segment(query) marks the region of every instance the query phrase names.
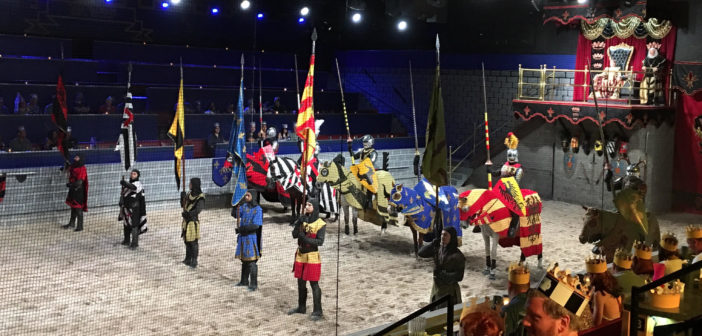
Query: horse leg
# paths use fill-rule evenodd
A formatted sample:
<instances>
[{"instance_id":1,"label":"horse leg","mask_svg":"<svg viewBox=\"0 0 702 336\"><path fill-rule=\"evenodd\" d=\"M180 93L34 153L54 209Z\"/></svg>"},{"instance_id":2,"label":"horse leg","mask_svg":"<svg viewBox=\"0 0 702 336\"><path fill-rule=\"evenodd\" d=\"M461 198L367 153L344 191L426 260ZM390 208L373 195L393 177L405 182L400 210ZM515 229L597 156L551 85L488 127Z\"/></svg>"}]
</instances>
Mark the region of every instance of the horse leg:
<instances>
[{"instance_id":1,"label":"horse leg","mask_svg":"<svg viewBox=\"0 0 702 336\"><path fill-rule=\"evenodd\" d=\"M353 229L353 233L355 236L358 232L358 210L349 205L349 208L352 215Z\"/></svg>"},{"instance_id":2,"label":"horse leg","mask_svg":"<svg viewBox=\"0 0 702 336\"><path fill-rule=\"evenodd\" d=\"M382 222L381 226L381 230L380 234L381 236L385 234L386 234L387 226L387 219L383 219Z\"/></svg>"},{"instance_id":3,"label":"horse leg","mask_svg":"<svg viewBox=\"0 0 702 336\"><path fill-rule=\"evenodd\" d=\"M487 229L489 228L491 233L490 234L492 239L491 244L492 242L491 251L491 257L490 274L489 279L494 281L496 277L495 272L496 266L497 248L499 240L499 235L496 233L490 228L488 226L488 228L484 228L484 231L488 231Z\"/></svg>"},{"instance_id":4,"label":"horse leg","mask_svg":"<svg viewBox=\"0 0 702 336\"><path fill-rule=\"evenodd\" d=\"M340 211L344 210L343 211L345 227L344 225L344 233L347 235L349 235L350 231L349 224L349 213L351 208L349 205L348 207L344 206L340 206Z\"/></svg>"},{"instance_id":5,"label":"horse leg","mask_svg":"<svg viewBox=\"0 0 702 336\"><path fill-rule=\"evenodd\" d=\"M482 230L480 231L484 241L485 248L486 268L483 272L484 276L490 274L491 259L490 250L490 236L487 230Z\"/></svg>"},{"instance_id":6,"label":"horse leg","mask_svg":"<svg viewBox=\"0 0 702 336\"><path fill-rule=\"evenodd\" d=\"M542 261L542 257L543 257L542 253L539 253L537 259L538 257L538 268L543 268Z\"/></svg>"},{"instance_id":7,"label":"horse leg","mask_svg":"<svg viewBox=\"0 0 702 336\"><path fill-rule=\"evenodd\" d=\"M415 258L419 259L418 254L418 232L413 228L415 227L410 226L410 227L412 234L413 239L413 243Z\"/></svg>"},{"instance_id":8,"label":"horse leg","mask_svg":"<svg viewBox=\"0 0 702 336\"><path fill-rule=\"evenodd\" d=\"M526 259L526 257L522 251L520 254L520 263L523 263Z\"/></svg>"}]
</instances>

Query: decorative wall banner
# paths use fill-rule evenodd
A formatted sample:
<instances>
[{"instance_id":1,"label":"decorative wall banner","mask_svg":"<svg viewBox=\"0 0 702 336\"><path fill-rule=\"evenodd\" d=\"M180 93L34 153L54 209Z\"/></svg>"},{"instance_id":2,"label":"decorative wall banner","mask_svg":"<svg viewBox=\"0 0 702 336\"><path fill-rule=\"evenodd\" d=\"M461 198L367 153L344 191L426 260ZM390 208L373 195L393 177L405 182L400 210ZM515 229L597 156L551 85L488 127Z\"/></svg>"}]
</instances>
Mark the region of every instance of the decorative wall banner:
<instances>
[{"instance_id":1,"label":"decorative wall banner","mask_svg":"<svg viewBox=\"0 0 702 336\"><path fill-rule=\"evenodd\" d=\"M672 87L679 90L685 94L689 95L693 95L699 92L702 92L702 62L691 62L675 61L673 69L673 80Z\"/></svg>"},{"instance_id":2,"label":"decorative wall banner","mask_svg":"<svg viewBox=\"0 0 702 336\"><path fill-rule=\"evenodd\" d=\"M627 19L633 17L637 18L641 20L646 16L646 0L632 1L631 6L622 5L616 8L595 6L590 6L589 4L555 5L548 5L548 1L544 3L542 10L544 17L544 24L551 21L566 25L576 22L579 20L587 21L592 23L602 18L607 18L619 22Z\"/></svg>"},{"instance_id":3,"label":"decorative wall banner","mask_svg":"<svg viewBox=\"0 0 702 336\"><path fill-rule=\"evenodd\" d=\"M549 123L554 123L556 120L563 119L575 125L579 124L585 120L596 122L601 119L605 119L603 125L617 123L626 129L632 129L638 124L645 126L650 122L657 126L665 122L673 123L674 113L673 109L665 106L630 105L610 105L605 107L600 104L600 109L599 113L596 111L593 103L577 102L545 101L515 100L514 99L512 104L515 117L526 121L537 117L543 119ZM577 117L574 116L577 110ZM567 143L570 144L570 138Z\"/></svg>"},{"instance_id":4,"label":"decorative wall banner","mask_svg":"<svg viewBox=\"0 0 702 336\"><path fill-rule=\"evenodd\" d=\"M621 39L625 39L631 36L639 39L648 38L660 40L666 36L671 30L673 26L671 22L667 20L659 20L655 18L644 20L636 16L632 16L618 21L608 18L603 18L593 21L581 20L581 29L582 33L587 39L592 40L602 37L608 39L616 36Z\"/></svg>"}]
</instances>

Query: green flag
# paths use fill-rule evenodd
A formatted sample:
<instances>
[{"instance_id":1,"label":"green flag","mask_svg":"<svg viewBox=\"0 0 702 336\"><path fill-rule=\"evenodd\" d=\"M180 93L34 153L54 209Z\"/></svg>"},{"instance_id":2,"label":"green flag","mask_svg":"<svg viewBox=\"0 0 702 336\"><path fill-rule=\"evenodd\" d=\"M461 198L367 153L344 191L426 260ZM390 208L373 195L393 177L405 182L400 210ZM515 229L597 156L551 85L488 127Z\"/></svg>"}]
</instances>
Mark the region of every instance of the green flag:
<instances>
[{"instance_id":1,"label":"green flag","mask_svg":"<svg viewBox=\"0 0 702 336\"><path fill-rule=\"evenodd\" d=\"M422 175L434 185L439 186L448 185L447 151L443 102L441 90L440 75L440 68L437 64L434 83L429 110L426 133L426 142L422 165Z\"/></svg>"}]
</instances>

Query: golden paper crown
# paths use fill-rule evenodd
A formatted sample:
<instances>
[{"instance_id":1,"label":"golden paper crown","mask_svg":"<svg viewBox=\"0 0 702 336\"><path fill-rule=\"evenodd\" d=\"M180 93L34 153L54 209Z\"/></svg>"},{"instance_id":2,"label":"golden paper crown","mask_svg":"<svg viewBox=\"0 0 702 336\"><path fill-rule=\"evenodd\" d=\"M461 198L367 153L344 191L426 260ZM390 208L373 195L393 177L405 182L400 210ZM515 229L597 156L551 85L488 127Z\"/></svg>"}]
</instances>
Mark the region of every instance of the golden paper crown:
<instances>
[{"instance_id":1,"label":"golden paper crown","mask_svg":"<svg viewBox=\"0 0 702 336\"><path fill-rule=\"evenodd\" d=\"M508 277L509 282L516 285L530 284L530 272L527 266L521 263L513 263L509 265L508 272L509 276Z\"/></svg>"},{"instance_id":2,"label":"golden paper crown","mask_svg":"<svg viewBox=\"0 0 702 336\"><path fill-rule=\"evenodd\" d=\"M570 274L570 270L560 271L557 263L548 267L547 271L538 288L542 293L575 315L580 316L585 309L588 309L590 298L589 278L585 278L583 284L580 280L577 275Z\"/></svg>"},{"instance_id":3,"label":"golden paper crown","mask_svg":"<svg viewBox=\"0 0 702 336\"><path fill-rule=\"evenodd\" d=\"M630 252L622 249L617 249L615 252L614 256L613 263L619 267L625 269L631 269L633 262L633 257Z\"/></svg>"},{"instance_id":4,"label":"golden paper crown","mask_svg":"<svg viewBox=\"0 0 702 336\"><path fill-rule=\"evenodd\" d=\"M508 132L507 137L506 136L504 144L510 149L517 149L519 141L519 140L512 132Z\"/></svg>"},{"instance_id":5,"label":"golden paper crown","mask_svg":"<svg viewBox=\"0 0 702 336\"><path fill-rule=\"evenodd\" d=\"M685 284L678 279L674 280L676 281L670 282L650 290L651 300L651 305L658 308L675 308L679 307L681 295L684 291Z\"/></svg>"},{"instance_id":6,"label":"golden paper crown","mask_svg":"<svg viewBox=\"0 0 702 336\"><path fill-rule=\"evenodd\" d=\"M606 272L607 268L607 263L603 255L593 255L586 258L585 262L586 266L586 271L589 273L602 273Z\"/></svg>"},{"instance_id":7,"label":"golden paper crown","mask_svg":"<svg viewBox=\"0 0 702 336\"><path fill-rule=\"evenodd\" d=\"M466 318L470 318L469 315L477 313L485 314L491 316L493 320L498 326L499 330L504 332L504 319L501 315L503 301L499 299L499 302L492 302L489 297L485 297L485 301L478 303L478 297L470 297L468 300L469 302L464 303L459 321L463 321L465 317Z\"/></svg>"},{"instance_id":8,"label":"golden paper crown","mask_svg":"<svg viewBox=\"0 0 702 336\"><path fill-rule=\"evenodd\" d=\"M644 242L642 241L635 241L634 243L635 253L637 258L645 260L650 260L652 255L652 248Z\"/></svg>"},{"instance_id":9,"label":"golden paper crown","mask_svg":"<svg viewBox=\"0 0 702 336\"><path fill-rule=\"evenodd\" d=\"M690 225L686 227L686 237L689 239L702 239L702 226L698 225Z\"/></svg>"},{"instance_id":10,"label":"golden paper crown","mask_svg":"<svg viewBox=\"0 0 702 336\"><path fill-rule=\"evenodd\" d=\"M660 241L660 246L664 249L671 252L677 251L678 240L676 236L672 233L670 232L666 232L668 233L663 234Z\"/></svg>"}]
</instances>

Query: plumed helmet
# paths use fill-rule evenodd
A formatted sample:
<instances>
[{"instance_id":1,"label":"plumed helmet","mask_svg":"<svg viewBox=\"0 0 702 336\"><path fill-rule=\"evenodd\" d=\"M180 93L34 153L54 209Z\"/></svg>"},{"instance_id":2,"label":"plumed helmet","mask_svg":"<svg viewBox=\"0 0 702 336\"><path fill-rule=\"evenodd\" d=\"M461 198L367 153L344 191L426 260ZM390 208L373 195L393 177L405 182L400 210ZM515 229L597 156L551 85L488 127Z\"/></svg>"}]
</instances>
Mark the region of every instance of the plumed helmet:
<instances>
[{"instance_id":1,"label":"plumed helmet","mask_svg":"<svg viewBox=\"0 0 702 336\"><path fill-rule=\"evenodd\" d=\"M631 164L629 165L628 165L626 173L628 175L637 176L637 178L640 174L640 171L639 164Z\"/></svg>"},{"instance_id":2,"label":"plumed helmet","mask_svg":"<svg viewBox=\"0 0 702 336\"><path fill-rule=\"evenodd\" d=\"M268 127L266 131L266 136L270 138L274 138L277 137L278 133L276 128L273 126L269 127Z\"/></svg>"},{"instance_id":3,"label":"plumed helmet","mask_svg":"<svg viewBox=\"0 0 702 336\"><path fill-rule=\"evenodd\" d=\"M518 150L516 149L509 149L506 151L506 155L508 162L514 163L518 162Z\"/></svg>"},{"instance_id":4,"label":"plumed helmet","mask_svg":"<svg viewBox=\"0 0 702 336\"><path fill-rule=\"evenodd\" d=\"M368 134L366 134L361 138L363 145L364 148L370 148L374 146L374 140L372 136Z\"/></svg>"}]
</instances>

